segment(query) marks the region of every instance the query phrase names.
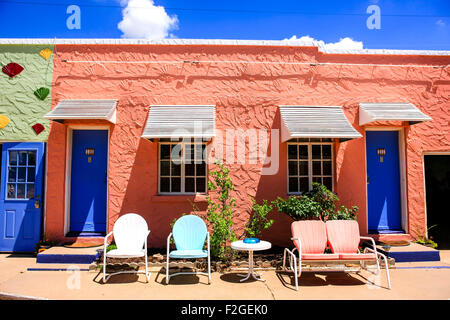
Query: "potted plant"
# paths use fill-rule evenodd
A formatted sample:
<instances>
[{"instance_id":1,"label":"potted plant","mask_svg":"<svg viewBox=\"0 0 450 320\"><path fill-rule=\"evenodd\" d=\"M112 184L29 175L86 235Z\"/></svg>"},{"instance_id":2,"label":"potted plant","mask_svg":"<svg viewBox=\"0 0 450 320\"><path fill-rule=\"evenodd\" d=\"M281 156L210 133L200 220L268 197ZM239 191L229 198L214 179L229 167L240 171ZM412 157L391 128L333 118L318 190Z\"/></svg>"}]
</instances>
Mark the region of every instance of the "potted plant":
<instances>
[{"instance_id":1,"label":"potted plant","mask_svg":"<svg viewBox=\"0 0 450 320\"><path fill-rule=\"evenodd\" d=\"M426 236L425 232L421 232L418 226L416 225L417 240L413 242L432 248L435 249L439 246L438 245L435 241L432 240L432 236L428 237ZM432 227L427 228L427 232L434 227L438 226L436 225L430 226Z\"/></svg>"},{"instance_id":2,"label":"potted plant","mask_svg":"<svg viewBox=\"0 0 450 320\"><path fill-rule=\"evenodd\" d=\"M35 246L35 251L36 253L40 253L48 249L53 246L57 245L59 243L56 241L49 240L44 234L42 241L41 239Z\"/></svg>"}]
</instances>

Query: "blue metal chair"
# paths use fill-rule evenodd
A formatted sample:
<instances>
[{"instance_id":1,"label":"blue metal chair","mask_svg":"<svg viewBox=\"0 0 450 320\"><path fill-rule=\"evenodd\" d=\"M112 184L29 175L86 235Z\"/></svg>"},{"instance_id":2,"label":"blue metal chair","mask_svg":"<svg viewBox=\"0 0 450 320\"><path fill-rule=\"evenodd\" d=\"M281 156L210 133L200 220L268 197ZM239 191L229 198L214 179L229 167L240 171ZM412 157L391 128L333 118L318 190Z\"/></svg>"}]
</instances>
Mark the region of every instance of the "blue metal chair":
<instances>
[{"instance_id":1,"label":"blue metal chair","mask_svg":"<svg viewBox=\"0 0 450 320\"><path fill-rule=\"evenodd\" d=\"M185 215L178 219L173 227L173 230L167 238L167 253L166 276L166 284L168 284L171 277L182 274L200 274L208 276L208 285L211 280L210 255L210 236L205 223L202 219L194 215ZM207 258L208 262L208 273L200 272L180 272L169 275L169 262L170 258L175 259L190 259ZM170 240L172 235L176 246L176 250L170 252ZM207 242L207 250L203 249L206 240Z\"/></svg>"}]
</instances>

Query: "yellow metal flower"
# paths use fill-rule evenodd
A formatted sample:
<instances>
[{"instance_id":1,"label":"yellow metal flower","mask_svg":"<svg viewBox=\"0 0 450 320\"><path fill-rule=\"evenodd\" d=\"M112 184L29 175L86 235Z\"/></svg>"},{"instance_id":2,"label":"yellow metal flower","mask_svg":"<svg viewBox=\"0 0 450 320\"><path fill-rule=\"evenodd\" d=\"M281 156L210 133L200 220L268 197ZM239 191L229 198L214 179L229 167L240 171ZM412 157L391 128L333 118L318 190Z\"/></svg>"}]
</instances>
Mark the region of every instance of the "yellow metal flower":
<instances>
[{"instance_id":1,"label":"yellow metal flower","mask_svg":"<svg viewBox=\"0 0 450 320\"><path fill-rule=\"evenodd\" d=\"M47 49L44 49L40 51L40 55L45 59L48 60L53 52L49 48L45 48Z\"/></svg>"},{"instance_id":2,"label":"yellow metal flower","mask_svg":"<svg viewBox=\"0 0 450 320\"><path fill-rule=\"evenodd\" d=\"M10 121L10 120L7 116L3 115L0 115L0 129L4 128Z\"/></svg>"}]
</instances>

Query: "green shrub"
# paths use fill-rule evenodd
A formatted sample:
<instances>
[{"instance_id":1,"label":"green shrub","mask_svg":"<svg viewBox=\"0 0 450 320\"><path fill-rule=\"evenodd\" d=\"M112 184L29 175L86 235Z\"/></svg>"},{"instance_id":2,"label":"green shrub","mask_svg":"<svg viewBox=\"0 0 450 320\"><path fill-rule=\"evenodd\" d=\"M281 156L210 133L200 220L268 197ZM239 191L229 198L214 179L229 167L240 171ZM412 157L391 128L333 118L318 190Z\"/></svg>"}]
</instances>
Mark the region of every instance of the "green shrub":
<instances>
[{"instance_id":1,"label":"green shrub","mask_svg":"<svg viewBox=\"0 0 450 320\"><path fill-rule=\"evenodd\" d=\"M228 245L231 242L236 240L236 236L234 231L233 212L233 208L236 206L235 199L231 197L230 192L235 189L233 183L229 175L229 169L224 167L220 162L216 162L218 169L214 171L210 171L209 174L213 181L208 181L208 190L217 192L217 199L213 200L209 194L207 197L208 204L207 213L207 219L213 231L210 237L210 245L211 255L225 260L230 258L233 253L231 249Z\"/></svg>"},{"instance_id":2,"label":"green shrub","mask_svg":"<svg viewBox=\"0 0 450 320\"><path fill-rule=\"evenodd\" d=\"M106 252L110 252L109 251L117 249L117 248L116 244L111 244L107 246L106 251Z\"/></svg>"},{"instance_id":3,"label":"green shrub","mask_svg":"<svg viewBox=\"0 0 450 320\"><path fill-rule=\"evenodd\" d=\"M274 221L273 219L268 219L267 217L268 213L272 211L273 206L269 204L267 200L263 200L263 202L261 205L257 203L255 199L252 199L253 203L252 210L253 208L253 213L249 219L248 223L246 225L245 229L245 233L247 237L256 237L260 235L263 230L266 230L271 227Z\"/></svg>"},{"instance_id":4,"label":"green shrub","mask_svg":"<svg viewBox=\"0 0 450 320\"><path fill-rule=\"evenodd\" d=\"M350 209L344 206L340 206L336 212L332 215L329 216L328 220L356 220L357 216L357 211L360 209L356 206L352 206Z\"/></svg>"},{"instance_id":5,"label":"green shrub","mask_svg":"<svg viewBox=\"0 0 450 320\"><path fill-rule=\"evenodd\" d=\"M311 199L307 196L291 196L286 199L279 197L271 203L277 208L279 212L283 212L295 220L307 220L312 219L319 218L321 209L319 204Z\"/></svg>"},{"instance_id":6,"label":"green shrub","mask_svg":"<svg viewBox=\"0 0 450 320\"><path fill-rule=\"evenodd\" d=\"M301 220L319 219L323 221L330 220L356 220L357 212L359 208L356 205L349 209L344 206L340 206L337 210L335 203L340 200L337 195L321 184L313 183L313 189L299 196L291 196L286 199L279 197L275 200L271 202L279 211L288 215L296 221Z\"/></svg>"},{"instance_id":7,"label":"green shrub","mask_svg":"<svg viewBox=\"0 0 450 320\"><path fill-rule=\"evenodd\" d=\"M322 221L328 220L328 218L334 214L335 210L335 202L339 200L336 194L331 191L325 186L321 184L317 183L312 184L313 187L311 191L305 193L305 195L315 202L319 204L320 208L318 213L317 211L317 215Z\"/></svg>"}]
</instances>

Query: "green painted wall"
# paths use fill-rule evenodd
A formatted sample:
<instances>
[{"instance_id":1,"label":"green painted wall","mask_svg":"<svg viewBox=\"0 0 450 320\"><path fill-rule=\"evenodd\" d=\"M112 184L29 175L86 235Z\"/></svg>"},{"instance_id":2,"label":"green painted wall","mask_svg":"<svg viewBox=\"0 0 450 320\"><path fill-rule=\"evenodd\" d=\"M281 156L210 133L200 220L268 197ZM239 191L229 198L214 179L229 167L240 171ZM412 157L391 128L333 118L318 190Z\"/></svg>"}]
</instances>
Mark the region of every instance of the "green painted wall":
<instances>
[{"instance_id":1,"label":"green painted wall","mask_svg":"<svg viewBox=\"0 0 450 320\"><path fill-rule=\"evenodd\" d=\"M0 115L6 115L10 120L9 124L0 130L0 141L47 141L48 137L49 121L42 117L51 110L51 88L53 68L53 53L47 61L39 54L41 50L48 48L54 52L53 45L0 45L0 61L1 67L11 62L19 63L24 69L18 76L11 78L0 70ZM34 95L34 91L41 87L46 87L50 89L49 95L42 101ZM38 136L32 128L35 123L40 123L46 128Z\"/></svg>"}]
</instances>

